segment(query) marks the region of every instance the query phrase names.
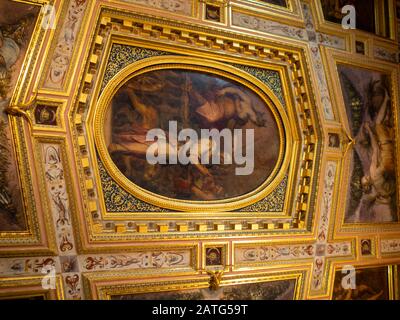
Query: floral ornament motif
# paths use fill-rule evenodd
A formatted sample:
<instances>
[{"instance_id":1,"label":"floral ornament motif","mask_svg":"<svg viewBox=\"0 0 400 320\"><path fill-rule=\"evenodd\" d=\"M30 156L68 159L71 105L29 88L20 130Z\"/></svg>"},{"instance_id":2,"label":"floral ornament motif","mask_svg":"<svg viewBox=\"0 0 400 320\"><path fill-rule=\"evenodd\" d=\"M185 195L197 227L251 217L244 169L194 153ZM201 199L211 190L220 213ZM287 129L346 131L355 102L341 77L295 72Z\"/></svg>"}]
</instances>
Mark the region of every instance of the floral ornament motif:
<instances>
[{"instance_id":1,"label":"floral ornament motif","mask_svg":"<svg viewBox=\"0 0 400 320\"><path fill-rule=\"evenodd\" d=\"M159 268L163 266L163 265L172 266L180 264L184 259L184 257L182 254L178 253L169 252L166 254L162 252L158 252L160 253L153 253L152 256L152 265L157 268Z\"/></svg>"},{"instance_id":2,"label":"floral ornament motif","mask_svg":"<svg viewBox=\"0 0 400 320\"><path fill-rule=\"evenodd\" d=\"M381 252L384 253L395 253L400 252L400 239L382 239L381 242Z\"/></svg>"},{"instance_id":3,"label":"floral ornament motif","mask_svg":"<svg viewBox=\"0 0 400 320\"><path fill-rule=\"evenodd\" d=\"M314 246L310 244L311 245L287 246L271 246L265 247L244 249L241 256L241 262L250 262L248 261L258 262L278 260L288 260L302 258L309 258L314 256L314 252L315 250Z\"/></svg>"},{"instance_id":4,"label":"floral ornament motif","mask_svg":"<svg viewBox=\"0 0 400 320\"><path fill-rule=\"evenodd\" d=\"M118 269L134 266L138 268L158 268L175 266L180 265L184 265L185 256L184 253L174 252L153 252L149 253L143 253L128 255L93 256L86 257L83 263L86 270L95 270Z\"/></svg>"},{"instance_id":5,"label":"floral ornament motif","mask_svg":"<svg viewBox=\"0 0 400 320\"><path fill-rule=\"evenodd\" d=\"M61 152L60 145L44 145L43 150L45 177L52 212L59 242L59 249L63 252L70 251L74 248L71 227L70 212L66 182L64 176L64 170L60 152Z\"/></svg>"},{"instance_id":6,"label":"floral ornament motif","mask_svg":"<svg viewBox=\"0 0 400 320\"><path fill-rule=\"evenodd\" d=\"M324 193L322 207L319 227L318 236L318 241L323 242L327 240L327 236L329 221L329 215L331 211L332 199L334 186L336 169L336 164L333 162L329 162L328 165L325 176L324 185Z\"/></svg>"},{"instance_id":7,"label":"floral ornament motif","mask_svg":"<svg viewBox=\"0 0 400 320\"><path fill-rule=\"evenodd\" d=\"M327 255L330 256L336 256L334 257L341 256L345 256L350 254L351 252L351 245L348 243L336 243L334 244L328 244L327 249Z\"/></svg>"},{"instance_id":8,"label":"floral ornament motif","mask_svg":"<svg viewBox=\"0 0 400 320\"><path fill-rule=\"evenodd\" d=\"M299 29L301 28L287 26L276 22L255 17L251 16L238 12L233 11L232 16L232 24L236 26L274 34L281 35L300 40L307 40L307 35L304 29Z\"/></svg>"},{"instance_id":9,"label":"floral ornament motif","mask_svg":"<svg viewBox=\"0 0 400 320\"><path fill-rule=\"evenodd\" d=\"M59 247L62 252L69 251L73 249L73 245L70 240L71 234L64 228L62 228L59 236L61 239Z\"/></svg>"},{"instance_id":10,"label":"floral ornament motif","mask_svg":"<svg viewBox=\"0 0 400 320\"><path fill-rule=\"evenodd\" d=\"M314 263L313 277L312 284L312 288L315 290L320 289L322 286L322 281L324 273L325 259L325 257L316 257Z\"/></svg>"},{"instance_id":11,"label":"floral ornament motif","mask_svg":"<svg viewBox=\"0 0 400 320\"><path fill-rule=\"evenodd\" d=\"M60 33L57 45L51 62L48 76L45 83L47 87L57 88L61 88L65 80L65 76L68 70L73 52L77 35L79 31L83 16L88 2L85 0L72 0L69 5L65 21Z\"/></svg>"},{"instance_id":12,"label":"floral ornament motif","mask_svg":"<svg viewBox=\"0 0 400 320\"><path fill-rule=\"evenodd\" d=\"M78 274L73 274L75 275L67 275L65 278L65 282L68 288L67 292L72 299L79 299L81 298L80 293L81 289L80 288L80 284L79 282L80 278Z\"/></svg>"},{"instance_id":13,"label":"floral ornament motif","mask_svg":"<svg viewBox=\"0 0 400 320\"><path fill-rule=\"evenodd\" d=\"M374 50L374 57L379 59L391 62L397 63L398 59L397 54L396 52L390 52L387 50L383 48L379 47L375 47Z\"/></svg>"},{"instance_id":14,"label":"floral ornament motif","mask_svg":"<svg viewBox=\"0 0 400 320\"><path fill-rule=\"evenodd\" d=\"M192 8L193 0L122 0L122 1L130 3L140 4L146 6L152 7L157 9L166 10L172 12L189 16L192 14Z\"/></svg>"},{"instance_id":15,"label":"floral ornament motif","mask_svg":"<svg viewBox=\"0 0 400 320\"><path fill-rule=\"evenodd\" d=\"M56 265L56 261L52 258L44 258L40 259L26 259L24 260L20 259L13 261L10 267L10 268L13 272L20 273L41 273L41 270L48 266L55 267Z\"/></svg>"}]
</instances>

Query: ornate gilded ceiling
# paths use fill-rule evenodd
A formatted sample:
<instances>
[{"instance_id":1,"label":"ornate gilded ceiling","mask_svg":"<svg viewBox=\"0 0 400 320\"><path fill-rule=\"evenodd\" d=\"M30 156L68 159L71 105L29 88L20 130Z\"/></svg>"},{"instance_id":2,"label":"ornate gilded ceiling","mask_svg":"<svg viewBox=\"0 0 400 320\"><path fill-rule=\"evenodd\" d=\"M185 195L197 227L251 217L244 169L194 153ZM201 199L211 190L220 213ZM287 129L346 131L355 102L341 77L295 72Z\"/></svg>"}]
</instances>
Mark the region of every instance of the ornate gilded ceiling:
<instances>
[{"instance_id":1,"label":"ornate gilded ceiling","mask_svg":"<svg viewBox=\"0 0 400 320\"><path fill-rule=\"evenodd\" d=\"M400 234L398 172L399 102L398 23L395 0L385 6L369 1L357 4L356 10L372 10L371 19L361 19L359 30L344 30L339 23L338 1L286 1L233 0L227 5L217 0L100 0L28 0L20 1L4 0L0 6L0 163L0 298L35 297L50 299L159 299L161 295L176 299L399 299ZM171 122L198 135L206 129L246 130L255 134L254 159L251 175L236 175L238 155L225 153L219 160L226 164L204 165L192 159L191 165L150 165L145 161L147 133L155 128L170 129ZM342 288L343 267L356 275L358 291ZM173 155L171 131L165 137L169 160Z\"/></svg>"}]
</instances>

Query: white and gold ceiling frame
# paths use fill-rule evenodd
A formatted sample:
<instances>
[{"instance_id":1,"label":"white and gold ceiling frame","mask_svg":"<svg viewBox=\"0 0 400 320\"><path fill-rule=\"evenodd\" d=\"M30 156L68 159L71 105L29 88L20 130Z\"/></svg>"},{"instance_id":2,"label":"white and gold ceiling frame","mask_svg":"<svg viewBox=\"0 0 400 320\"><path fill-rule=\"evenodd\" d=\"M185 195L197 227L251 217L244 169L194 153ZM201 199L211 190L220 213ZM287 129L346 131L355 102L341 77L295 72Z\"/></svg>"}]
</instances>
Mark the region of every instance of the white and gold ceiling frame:
<instances>
[{"instance_id":1,"label":"white and gold ceiling frame","mask_svg":"<svg viewBox=\"0 0 400 320\"><path fill-rule=\"evenodd\" d=\"M328 81L334 93L335 103L338 107L341 130L344 136L342 156L340 160L340 185L339 183L336 197L344 201L338 201L335 209L336 215L335 234L349 234L349 232L359 231L376 233L377 231L382 232L387 232L388 236L394 232L398 234L400 227L400 217L397 211L398 220L393 222L383 223L344 223L348 194L349 182L351 178L351 154L354 142L351 133L349 121L344 100L344 94L340 83L337 65L344 65L382 73L388 77L390 84L391 109L393 113L395 142L395 153L397 156L395 161L397 181L400 181L400 157L398 156L400 148L399 138L400 136L399 117L399 111L395 109L399 104L399 68L394 68L392 63L381 61L377 65L376 60L365 58L361 60L354 56L349 55L337 50L326 48L322 50L324 58L324 65L330 76ZM400 191L397 187L396 202L398 204L400 200Z\"/></svg>"},{"instance_id":2,"label":"white and gold ceiling frame","mask_svg":"<svg viewBox=\"0 0 400 320\"><path fill-rule=\"evenodd\" d=\"M91 48L86 59L86 66L76 104L70 113L70 122L81 184L83 200L87 205L80 219L85 222L90 242L105 241L121 239L125 242L133 239L154 240L167 238L218 237L234 234L252 236L268 233L287 232L309 232L314 208L315 188L321 150L318 121L310 88L306 46L296 42L291 46L266 41L260 38L248 37L194 26L184 23L177 25L174 21L112 10L105 7L100 14L96 31L93 36ZM171 64L190 64L199 68L201 57L203 68L226 74L256 91L271 107L276 117L281 117L281 130L287 137L281 152L282 166L276 169L276 177L282 178L284 172L283 168L287 168L288 182L283 212L228 212L252 203L273 190L266 185L269 181L253 194L237 199L209 204L188 203L156 198L152 195L139 189L130 182L108 170L124 188L149 201L155 201L161 207L185 210L185 213L175 212L133 212L111 213L105 209L98 171L94 144L100 145L101 157L108 161L101 132L101 122L94 122L93 109L99 107L104 109L118 85L129 77L130 73L138 71L147 65L162 64L162 59ZM100 97L103 79L109 55L114 43L162 51L170 55L179 54L179 60L172 57L160 58L134 64L114 77ZM234 63L278 72L281 80L283 97L286 107L286 111L265 85L253 77L229 65ZM176 230L166 226L172 219L180 223ZM148 227L151 222L159 226L154 232ZM128 224L136 221L139 225L134 230ZM188 227L189 221L197 227L191 231ZM210 229L206 221L213 221L214 228ZM249 227L242 227L245 220ZM225 227L228 220L231 227ZM270 219L263 223L260 219ZM202 211L201 215L194 211ZM272 183L279 182L276 178ZM112 167L108 162L108 169Z\"/></svg>"},{"instance_id":3,"label":"white and gold ceiling frame","mask_svg":"<svg viewBox=\"0 0 400 320\"><path fill-rule=\"evenodd\" d=\"M53 254L56 250L54 243L54 233L51 227L51 218L48 212L44 213L40 212L39 198L33 187L36 183L35 176L32 171L35 166L35 161L28 155L32 154L32 147L31 140L32 132L31 121L23 121L27 118L18 112L12 113L12 111L8 117L11 128L11 140L13 145L12 150L18 163L18 178L20 183L27 229L22 231L0 232L0 246L1 250L0 255L23 255L28 246L32 254ZM10 99L9 106L14 106L25 105L29 101L34 101L41 98L39 93L36 98L33 92L37 92L36 84L34 76L41 68L37 61L40 54L47 55L49 48L42 46L45 38L52 34L52 30L43 28L46 19L44 10L39 10L38 16L32 34L18 78L16 82L14 90ZM54 0L15 0L18 2L35 5L41 8L48 4L54 4ZM30 109L27 114L32 114Z\"/></svg>"},{"instance_id":4,"label":"white and gold ceiling frame","mask_svg":"<svg viewBox=\"0 0 400 320\"><path fill-rule=\"evenodd\" d=\"M219 62L190 57L174 56L163 56L144 59L130 65L114 76L103 90L96 106L90 110L88 117L88 137L94 137L97 150L108 172L114 180L131 194L141 200L160 207L178 211L209 212L229 211L253 204L265 197L275 189L286 173L293 148L292 136L290 130L283 130L290 127L289 120L285 113L284 108L271 90L258 79L239 69ZM237 197L214 201L192 201L173 199L155 194L140 187L123 175L114 163L107 149L104 129L106 116L111 104L111 101L118 89L131 79L147 72L168 69L194 70L228 78L246 87L256 93L265 103L271 111L278 128L280 149L277 162L271 174L261 185L251 192Z\"/></svg>"},{"instance_id":5,"label":"white and gold ceiling frame","mask_svg":"<svg viewBox=\"0 0 400 320\"><path fill-rule=\"evenodd\" d=\"M206 289L211 294L213 292L208 290L209 284L210 276L206 274L198 276L177 277L173 275L155 283L153 278L136 277L131 273L114 273L108 273L88 274L84 276L84 289L87 297L93 299L110 300L115 296L133 295L137 294L169 292L173 291L183 293L187 290L196 290ZM279 281L294 281L293 299L298 300L304 298L304 278L305 274L304 270L298 269L288 271L278 271L266 273L260 272L256 272L251 274L230 274L222 277L220 287L244 284L259 283L265 283Z\"/></svg>"}]
</instances>

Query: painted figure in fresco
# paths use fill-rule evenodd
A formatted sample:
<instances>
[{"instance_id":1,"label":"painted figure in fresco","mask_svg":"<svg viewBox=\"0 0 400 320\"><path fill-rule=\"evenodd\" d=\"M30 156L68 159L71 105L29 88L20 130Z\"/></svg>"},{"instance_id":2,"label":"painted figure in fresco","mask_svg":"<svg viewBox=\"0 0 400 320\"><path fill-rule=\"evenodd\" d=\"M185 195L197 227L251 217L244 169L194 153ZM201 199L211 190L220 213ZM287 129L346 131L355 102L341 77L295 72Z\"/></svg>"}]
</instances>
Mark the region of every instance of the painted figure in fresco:
<instances>
[{"instance_id":1,"label":"painted figure in fresco","mask_svg":"<svg viewBox=\"0 0 400 320\"><path fill-rule=\"evenodd\" d=\"M20 56L21 50L21 46L25 40L25 30L29 25L31 19L27 18L22 18L17 24L13 25L0 26L0 98L5 99L10 85L11 76L12 68L18 60Z\"/></svg>"},{"instance_id":2,"label":"painted figure in fresco","mask_svg":"<svg viewBox=\"0 0 400 320\"><path fill-rule=\"evenodd\" d=\"M1 90L0 95L4 98L6 94L7 83L10 77L9 71L14 64L17 60L19 55L20 49L16 42L11 38L5 37L0 29L0 82Z\"/></svg>"},{"instance_id":3,"label":"painted figure in fresco","mask_svg":"<svg viewBox=\"0 0 400 320\"><path fill-rule=\"evenodd\" d=\"M375 33L375 0L320 0L322 7L325 19L330 22L341 23L342 18L346 15L342 13L342 8L347 5L350 5L355 7L357 13L361 12L364 14L357 14L357 29L363 30L365 31Z\"/></svg>"},{"instance_id":4,"label":"painted figure in fresco","mask_svg":"<svg viewBox=\"0 0 400 320\"><path fill-rule=\"evenodd\" d=\"M278 156L279 142L276 134L277 127L274 119L259 97L236 84L204 73L180 70L161 70L146 73L129 80L117 93L113 99L111 111L108 116L109 132L108 150L113 161L125 176L137 184L155 192L184 199L208 200L221 199L234 192L242 194L241 188L246 190L248 183L254 183L254 189L260 183L264 182ZM260 165L255 179L244 178L239 184L228 183L228 175L234 170L234 166L205 164L200 161L193 161L188 165L178 165L149 164L146 159L146 154L153 141L147 142L146 137L149 130L159 128L167 133L161 142L161 147L156 144L155 154L170 156L180 152L188 144L179 140L176 148L170 147L169 125L176 121L179 131L186 128L192 128L199 136L202 129L228 130L254 128L256 135L256 143L269 143L272 152L256 153L255 159ZM187 156L191 159L202 159L206 151L210 157L216 148L215 141L208 139L198 139L198 148L189 149ZM221 163L230 155L220 151ZM262 169L263 164L267 167Z\"/></svg>"},{"instance_id":5,"label":"painted figure in fresco","mask_svg":"<svg viewBox=\"0 0 400 320\"><path fill-rule=\"evenodd\" d=\"M343 16L342 12L342 7L346 5L354 5L356 1L351 1L345 0L347 1L339 0L327 0L329 1L325 1L325 5L328 9L327 11L329 16L337 19L341 19Z\"/></svg>"},{"instance_id":6,"label":"painted figure in fresco","mask_svg":"<svg viewBox=\"0 0 400 320\"><path fill-rule=\"evenodd\" d=\"M0 14L0 231L13 231L24 230L26 223L23 210L18 174L16 166L17 162L14 157L14 151L12 146L11 137L7 115L3 111L8 104L12 94L14 87L19 75L19 71L21 67L33 29L35 21L39 11L39 7L12 1L4 0L0 2L0 13L4 12L8 14Z\"/></svg>"},{"instance_id":7,"label":"painted figure in fresco","mask_svg":"<svg viewBox=\"0 0 400 320\"><path fill-rule=\"evenodd\" d=\"M360 129L360 133L356 140L356 149L364 167L364 175L361 179L361 184L363 191L363 195L355 215L355 221L363 221L362 215L366 215L373 216L375 222L387 222L393 219L392 199L395 194L395 164L393 138L392 128L388 125L390 100L387 90L380 81L374 81L370 87L371 92L369 105L364 116L364 122Z\"/></svg>"},{"instance_id":8,"label":"painted figure in fresco","mask_svg":"<svg viewBox=\"0 0 400 320\"><path fill-rule=\"evenodd\" d=\"M126 154L125 161L129 161L129 156L133 154L140 157L145 158L148 147L153 143L150 141L146 141L146 136L149 130L160 126L158 112L171 112L171 108L164 104L153 106L142 103L133 90L150 91L154 91L162 88L162 82L156 81L150 77L144 77L133 85L131 84L126 86L125 92L128 96L131 103L127 108L133 108L136 112L137 117L127 122L118 132L114 134L114 141L119 141L109 146L109 152L121 152ZM159 153L164 149L169 156L174 151L174 148L169 148L169 143L166 139L165 141L157 141L165 146L157 151ZM146 166L145 173L145 178L150 179L152 178L156 168L155 166ZM195 164L195 167L203 174L209 176L210 174L206 168L200 164ZM202 150L212 147L209 140L205 141L199 140ZM201 154L192 154L189 156L201 159ZM123 122L125 115L125 111L121 116ZM179 153L178 149L175 156ZM176 111L172 110L174 114Z\"/></svg>"},{"instance_id":9,"label":"painted figure in fresco","mask_svg":"<svg viewBox=\"0 0 400 320\"><path fill-rule=\"evenodd\" d=\"M137 117L129 120L125 119L125 111L121 115L121 119L126 122L113 136L113 140L117 142L110 145L108 150L112 153L119 152L125 155L124 158L125 164L128 169L128 174L132 174L132 168L129 164L131 154L144 159L148 148L152 143L151 141L146 141L146 136L149 130L160 126L158 112L170 112L177 113L167 105L161 104L156 107L142 103L135 93L135 89L144 92L156 91L162 89L162 83L151 77L145 76L134 84L127 85L124 92L128 95L131 104L124 107L127 108L133 108L136 112ZM206 167L199 163L193 163L198 172L191 172L186 179L177 177L174 186L185 192L192 192L205 201L213 199L213 194L218 194L222 193L221 187L216 184ZM218 121L223 117L223 106L220 107L213 102L209 103L203 99L204 103L202 113L209 122ZM156 166L145 165L145 171L144 178L148 180L152 179L157 170ZM205 141L200 139L198 150L208 150L213 147L210 140ZM161 142L165 147L158 150L159 153L161 149L166 151L166 155L170 155L174 148L169 148L169 142L166 140ZM202 154L191 154L190 156L201 160ZM180 152L178 148L176 155ZM222 110L222 114L217 112ZM209 107L210 109L204 110Z\"/></svg>"},{"instance_id":10,"label":"painted figure in fresco","mask_svg":"<svg viewBox=\"0 0 400 320\"><path fill-rule=\"evenodd\" d=\"M345 222L368 223L380 223L397 221L396 198L396 160L394 148L394 126L389 89L390 85L390 78L383 73L360 68L342 65L338 65L339 73L351 132L354 137L354 147L352 154L349 188L346 207Z\"/></svg>"},{"instance_id":11,"label":"painted figure in fresco","mask_svg":"<svg viewBox=\"0 0 400 320\"><path fill-rule=\"evenodd\" d=\"M252 105L251 100L244 92L237 88L233 87L227 87L218 91L214 96L206 98L201 95L194 89L193 94L201 105L201 106L196 109L196 113L202 120L203 125L209 128L218 127L218 123L222 121L228 121L228 127L234 128L235 124L235 116L244 122L249 120L258 125L258 117Z\"/></svg>"},{"instance_id":12,"label":"painted figure in fresco","mask_svg":"<svg viewBox=\"0 0 400 320\"><path fill-rule=\"evenodd\" d=\"M356 270L356 289L347 289L343 288L342 283L343 275L340 270L336 272L335 281L333 291L332 300L387 300L389 295L388 294L387 273L387 269L385 266L384 268L380 268L362 269Z\"/></svg>"}]
</instances>

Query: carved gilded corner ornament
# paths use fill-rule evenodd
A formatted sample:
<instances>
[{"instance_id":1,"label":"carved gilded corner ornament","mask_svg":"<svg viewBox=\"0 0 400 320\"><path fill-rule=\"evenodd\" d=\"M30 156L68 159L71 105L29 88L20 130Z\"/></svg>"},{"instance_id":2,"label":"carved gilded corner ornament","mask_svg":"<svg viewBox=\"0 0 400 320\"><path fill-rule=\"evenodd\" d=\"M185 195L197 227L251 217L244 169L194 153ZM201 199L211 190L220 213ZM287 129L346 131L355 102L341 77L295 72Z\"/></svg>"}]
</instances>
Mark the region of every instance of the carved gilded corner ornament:
<instances>
[{"instance_id":1,"label":"carved gilded corner ornament","mask_svg":"<svg viewBox=\"0 0 400 320\"><path fill-rule=\"evenodd\" d=\"M208 269L199 269L199 271L205 271L210 277L209 281L208 282L209 286L209 290L213 291L217 291L220 287L222 281L222 277L225 271L224 269L219 269L219 268L211 270L207 268ZM226 265L223 267L232 267L232 265Z\"/></svg>"},{"instance_id":2,"label":"carved gilded corner ornament","mask_svg":"<svg viewBox=\"0 0 400 320\"><path fill-rule=\"evenodd\" d=\"M207 274L210 275L209 284L209 289L212 291L217 291L220 287L220 286L224 272L223 270L218 270L214 271L206 270Z\"/></svg>"},{"instance_id":3,"label":"carved gilded corner ornament","mask_svg":"<svg viewBox=\"0 0 400 320\"><path fill-rule=\"evenodd\" d=\"M10 103L4 110L4 112L12 116L23 117L28 121L30 127L32 127L33 126L31 117L29 116L28 111L29 110L35 105L36 105L37 97L38 93L33 91L34 95L27 103L15 103L17 104Z\"/></svg>"},{"instance_id":4,"label":"carved gilded corner ornament","mask_svg":"<svg viewBox=\"0 0 400 320\"><path fill-rule=\"evenodd\" d=\"M345 145L344 155L348 154L347 153L351 148L351 147L355 146L356 142L358 142L354 139L356 138L352 138L351 134L349 134L346 130L343 135L342 140L343 145Z\"/></svg>"}]
</instances>

